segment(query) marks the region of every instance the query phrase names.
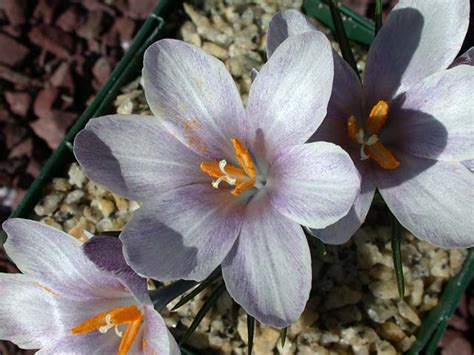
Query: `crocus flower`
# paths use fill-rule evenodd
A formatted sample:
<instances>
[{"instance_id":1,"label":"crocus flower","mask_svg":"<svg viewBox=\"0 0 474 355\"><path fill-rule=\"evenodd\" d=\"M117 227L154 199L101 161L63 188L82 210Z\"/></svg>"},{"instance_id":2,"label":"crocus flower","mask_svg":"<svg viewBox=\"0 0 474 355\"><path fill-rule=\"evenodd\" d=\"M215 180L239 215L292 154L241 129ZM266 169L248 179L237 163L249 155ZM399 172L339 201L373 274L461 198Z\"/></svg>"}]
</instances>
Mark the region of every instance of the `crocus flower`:
<instances>
[{"instance_id":1,"label":"crocus flower","mask_svg":"<svg viewBox=\"0 0 474 355\"><path fill-rule=\"evenodd\" d=\"M468 27L469 0L445 1L400 0L391 13L369 50L363 84L343 59L334 53L335 73L332 96L329 103L327 117L312 139L333 142L341 146L350 154L362 177L361 191L353 207L346 217L332 226L314 232L325 242L335 244L345 243L360 226L367 214L377 187L389 208L403 226L420 238L440 247L466 247L474 245L473 221L474 181L472 175L460 162L474 158L474 72L473 66L461 65L449 68L459 51ZM301 13L289 10L275 15L270 24L267 42L268 55L272 56L276 48L289 36L316 30ZM461 61L470 61L469 52Z\"/></svg>"},{"instance_id":2,"label":"crocus flower","mask_svg":"<svg viewBox=\"0 0 474 355\"><path fill-rule=\"evenodd\" d=\"M301 225L320 229L335 222L348 212L358 192L360 179L351 159L339 146L323 142L305 144L325 117L332 84L333 66L329 41L320 33L310 33L290 38L281 45L257 75L250 90L247 108L243 107L238 90L223 63L198 48L177 40L159 40L145 52L143 75L146 98L155 117L113 115L92 120L75 140L75 155L89 177L121 195L142 201L142 205L121 235L127 262L138 274L161 280L187 279L201 281L220 265L228 292L249 313L265 324L283 327L296 320L303 310L311 289L311 261L308 244Z\"/></svg>"},{"instance_id":3,"label":"crocus flower","mask_svg":"<svg viewBox=\"0 0 474 355\"><path fill-rule=\"evenodd\" d=\"M5 245L5 250L23 274L0 274L1 301L0 306L0 339L12 341L20 347L26 349L41 349L38 353L47 354L180 354L179 350L175 341L167 329L161 315L154 310L147 292L146 280L139 277L126 265L121 252L121 246L108 248L109 257L105 265L114 272L100 269L85 256L81 247L82 243L70 236L53 228L33 221L21 219L12 219L4 222L3 227L9 237Z\"/></svg>"}]
</instances>

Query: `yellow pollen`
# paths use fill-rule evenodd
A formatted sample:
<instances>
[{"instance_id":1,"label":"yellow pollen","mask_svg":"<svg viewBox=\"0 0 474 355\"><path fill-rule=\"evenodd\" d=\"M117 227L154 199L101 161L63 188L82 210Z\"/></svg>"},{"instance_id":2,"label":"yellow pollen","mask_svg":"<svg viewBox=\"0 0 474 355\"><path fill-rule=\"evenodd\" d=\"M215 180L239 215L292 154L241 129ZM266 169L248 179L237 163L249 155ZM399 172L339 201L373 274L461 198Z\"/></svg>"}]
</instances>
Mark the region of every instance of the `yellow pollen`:
<instances>
[{"instance_id":1,"label":"yellow pollen","mask_svg":"<svg viewBox=\"0 0 474 355\"><path fill-rule=\"evenodd\" d=\"M117 336L122 337L117 354L122 355L126 355L133 344L143 321L143 316L137 306L132 305L130 306L121 307L105 312L101 313L70 329L70 332L74 335L84 334L94 331L98 331L105 334L109 329L114 328ZM127 327L123 333L118 329L118 325L126 324Z\"/></svg>"},{"instance_id":2,"label":"yellow pollen","mask_svg":"<svg viewBox=\"0 0 474 355\"><path fill-rule=\"evenodd\" d=\"M226 160L222 160L218 162L204 162L200 164L200 170L217 179L212 182L212 186L217 189L222 181L227 183L227 184L235 187L231 192L234 196L238 196L243 192L255 186L257 176L256 171L249 152L243 144L235 137L231 139L236 158L239 163L240 167L238 167L228 164Z\"/></svg>"},{"instance_id":3,"label":"yellow pollen","mask_svg":"<svg viewBox=\"0 0 474 355\"><path fill-rule=\"evenodd\" d=\"M385 169L395 169L399 167L400 163L393 155L380 141L378 135L388 116L389 107L386 101L380 100L371 110L368 118L366 121L363 129L358 127L356 119L354 116L350 116L347 121L347 132L350 139L355 143L361 145L360 152L361 160L372 158L378 165Z\"/></svg>"}]
</instances>

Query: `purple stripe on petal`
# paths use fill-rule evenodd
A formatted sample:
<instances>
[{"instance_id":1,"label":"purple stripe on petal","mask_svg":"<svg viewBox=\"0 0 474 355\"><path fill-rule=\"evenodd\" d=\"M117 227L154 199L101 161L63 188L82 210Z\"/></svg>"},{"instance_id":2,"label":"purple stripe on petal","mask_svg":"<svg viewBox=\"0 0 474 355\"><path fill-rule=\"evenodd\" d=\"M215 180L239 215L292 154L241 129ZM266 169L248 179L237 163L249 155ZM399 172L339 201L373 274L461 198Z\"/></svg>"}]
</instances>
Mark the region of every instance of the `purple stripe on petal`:
<instances>
[{"instance_id":1,"label":"purple stripe on petal","mask_svg":"<svg viewBox=\"0 0 474 355\"><path fill-rule=\"evenodd\" d=\"M159 194L190 183L204 181L205 175L200 171L199 166L203 158L192 152L165 129L158 119L154 117L135 115L113 115L96 118L90 121L86 127L76 136L74 144L74 152L78 161L85 170L86 174L93 180L104 185L113 192L132 199L141 200L152 198Z\"/></svg>"},{"instance_id":2,"label":"purple stripe on petal","mask_svg":"<svg viewBox=\"0 0 474 355\"><path fill-rule=\"evenodd\" d=\"M465 160L474 158L474 67L464 65L439 72L414 85L401 98L402 103L400 109L394 106L383 132L387 143L391 141L397 144L397 148L415 156L441 160Z\"/></svg>"},{"instance_id":3,"label":"purple stripe on petal","mask_svg":"<svg viewBox=\"0 0 474 355\"><path fill-rule=\"evenodd\" d=\"M378 187L385 201L400 223L417 237L437 246L449 248L474 246L474 232L472 222L474 218L474 180L472 174L459 162L436 161L407 155L397 151L397 157L401 163L399 168L392 170L377 169L377 179Z\"/></svg>"},{"instance_id":4,"label":"purple stripe on petal","mask_svg":"<svg viewBox=\"0 0 474 355\"><path fill-rule=\"evenodd\" d=\"M250 90L247 108L249 118L246 142L255 145L264 138L268 152L272 154L289 146L306 142L319 126L325 116L333 79L333 62L330 44L326 37L320 32L308 32L303 34L292 36L283 42L276 50L268 61L262 68L252 85Z\"/></svg>"},{"instance_id":5,"label":"purple stripe on petal","mask_svg":"<svg viewBox=\"0 0 474 355\"><path fill-rule=\"evenodd\" d=\"M469 49L460 56L456 58L452 64L451 63L450 68L457 67L455 66L462 65L474 65L474 47L472 47Z\"/></svg>"},{"instance_id":6,"label":"purple stripe on petal","mask_svg":"<svg viewBox=\"0 0 474 355\"><path fill-rule=\"evenodd\" d=\"M308 299L311 286L311 261L309 249L305 235L300 225L280 215L268 202L268 198L264 196L253 200L249 204L246 217L239 237L233 248L222 264L222 271L227 289L232 298L244 308L246 312L253 316L261 323L280 328L285 327L296 321L301 314Z\"/></svg>"},{"instance_id":7,"label":"purple stripe on petal","mask_svg":"<svg viewBox=\"0 0 474 355\"><path fill-rule=\"evenodd\" d=\"M246 117L239 93L231 76L222 62L200 49L182 41L165 39L157 42L150 46L145 53L143 75L147 100L152 111L175 136L189 148L207 159L215 160L234 155L230 140L233 136L242 138Z\"/></svg>"},{"instance_id":8,"label":"purple stripe on petal","mask_svg":"<svg viewBox=\"0 0 474 355\"><path fill-rule=\"evenodd\" d=\"M280 44L290 36L296 35L317 30L301 12L292 9L292 10L281 11L275 14L270 21L267 33L267 57L270 58L273 53Z\"/></svg>"},{"instance_id":9,"label":"purple stripe on petal","mask_svg":"<svg viewBox=\"0 0 474 355\"><path fill-rule=\"evenodd\" d=\"M151 303L147 288L147 280L141 277L134 272L126 262L122 250L122 243L119 238L108 236L95 236L83 245L86 256L99 268L106 271L111 272L116 275L121 282L127 287L137 300L140 303L144 304Z\"/></svg>"},{"instance_id":10,"label":"purple stripe on petal","mask_svg":"<svg viewBox=\"0 0 474 355\"><path fill-rule=\"evenodd\" d=\"M449 1L437 1L435 5L430 1L422 0L400 0L388 17L386 22L378 34L369 51L365 73L364 83L368 99L368 107L372 107L380 99L389 100L430 75L446 68L451 64L461 48L469 23L469 0Z\"/></svg>"},{"instance_id":11,"label":"purple stripe on petal","mask_svg":"<svg viewBox=\"0 0 474 355\"><path fill-rule=\"evenodd\" d=\"M46 286L61 296L79 300L96 299L118 295L127 294L122 285L112 274L99 270L83 253L80 242L71 236L52 227L30 220L16 218L8 220L3 223L3 228L9 236L5 244L5 249L10 257L23 273L32 277L41 284Z\"/></svg>"},{"instance_id":12,"label":"purple stripe on petal","mask_svg":"<svg viewBox=\"0 0 474 355\"><path fill-rule=\"evenodd\" d=\"M200 281L207 277L222 261L229 251L237 238L245 211L245 201L241 201L230 194L230 189L221 186L218 191L211 187L210 183L185 186L166 195L161 195L159 200L144 204L126 226L120 237L124 245L124 251L127 262L138 274L160 280L172 280L183 279Z\"/></svg>"},{"instance_id":13,"label":"purple stripe on petal","mask_svg":"<svg viewBox=\"0 0 474 355\"><path fill-rule=\"evenodd\" d=\"M331 143L323 142L315 142L288 148L279 154L272 163L271 175L268 180L268 185L270 197L270 203L282 214L294 221L311 228L324 228L334 223L346 215L351 208L360 189L360 176L349 155L339 147Z\"/></svg>"},{"instance_id":14,"label":"purple stripe on petal","mask_svg":"<svg viewBox=\"0 0 474 355\"><path fill-rule=\"evenodd\" d=\"M54 339L62 335L64 330L56 312L56 297L48 291L43 285L31 278L25 275L15 274L0 274L0 339L11 341L25 349L36 349L47 346L52 343Z\"/></svg>"}]
</instances>

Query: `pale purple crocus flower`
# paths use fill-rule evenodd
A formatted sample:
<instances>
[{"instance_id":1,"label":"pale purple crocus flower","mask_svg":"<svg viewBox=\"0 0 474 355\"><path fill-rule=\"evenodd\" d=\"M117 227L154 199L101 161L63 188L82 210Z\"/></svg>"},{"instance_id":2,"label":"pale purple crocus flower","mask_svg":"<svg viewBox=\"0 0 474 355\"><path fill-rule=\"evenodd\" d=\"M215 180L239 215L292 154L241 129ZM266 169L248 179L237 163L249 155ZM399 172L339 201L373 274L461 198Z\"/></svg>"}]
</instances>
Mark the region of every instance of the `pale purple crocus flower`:
<instances>
[{"instance_id":1,"label":"pale purple crocus flower","mask_svg":"<svg viewBox=\"0 0 474 355\"><path fill-rule=\"evenodd\" d=\"M198 48L177 40L159 40L145 52L143 75L147 100L155 117L113 115L92 120L75 140L75 155L89 177L121 195L142 201L142 205L121 235L127 262L139 274L160 280L202 280L220 265L228 292L250 314L263 323L282 328L296 320L304 309L311 287L311 261L309 247L301 225L321 229L335 222L348 212L359 190L360 178L349 156L338 146L324 142L304 144L316 130L325 115L332 85L333 65L329 41L320 33L310 33L290 38L281 45L257 75L249 92L248 105L244 108L235 84L223 63Z\"/></svg>"},{"instance_id":2,"label":"pale purple crocus flower","mask_svg":"<svg viewBox=\"0 0 474 355\"><path fill-rule=\"evenodd\" d=\"M363 84L345 61L334 52L335 72L333 90L325 120L311 140L333 142L343 147L350 154L362 177L361 191L353 207L346 217L327 228L313 231L327 244L344 244L364 222L377 187L391 211L403 226L419 238L441 247L468 247L474 245L473 220L474 178L460 162L474 158L474 68L466 64L448 68L460 49L468 27L469 0L435 2L420 0L407 1L401 0L392 11L369 50ZM268 55L272 56L276 48L288 37L317 30L301 13L291 10L276 14L270 23L267 40ZM457 64L471 63L472 51L461 58Z\"/></svg>"},{"instance_id":3,"label":"pale purple crocus flower","mask_svg":"<svg viewBox=\"0 0 474 355\"><path fill-rule=\"evenodd\" d=\"M104 270L100 269L86 257L82 249L82 243L65 233L35 221L20 219L11 219L3 223L3 228L9 236L4 246L7 253L23 274L0 274L0 339L11 341L24 349L40 349L37 354L181 354L178 347L159 313L155 311L147 292L146 280L138 276L126 265L122 255L120 245L106 249L108 255ZM105 271L106 267L114 271Z\"/></svg>"}]
</instances>

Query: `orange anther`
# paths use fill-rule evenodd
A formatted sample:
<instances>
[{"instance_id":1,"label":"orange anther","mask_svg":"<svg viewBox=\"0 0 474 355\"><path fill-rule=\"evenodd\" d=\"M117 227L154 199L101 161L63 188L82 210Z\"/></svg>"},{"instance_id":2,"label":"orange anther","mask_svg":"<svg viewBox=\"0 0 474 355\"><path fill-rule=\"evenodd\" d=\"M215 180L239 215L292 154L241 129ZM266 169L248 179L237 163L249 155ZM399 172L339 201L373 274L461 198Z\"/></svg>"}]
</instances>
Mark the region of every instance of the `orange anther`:
<instances>
[{"instance_id":1,"label":"orange anther","mask_svg":"<svg viewBox=\"0 0 474 355\"><path fill-rule=\"evenodd\" d=\"M350 116L348 120L347 121L347 127L348 135L351 140L356 143L359 143L357 139L357 135L358 129L356 118L354 116Z\"/></svg>"},{"instance_id":2,"label":"orange anther","mask_svg":"<svg viewBox=\"0 0 474 355\"><path fill-rule=\"evenodd\" d=\"M388 116L388 111L389 107L386 101L380 100L372 109L366 122L364 129L367 136L370 136L374 134L378 134L380 130L384 124Z\"/></svg>"},{"instance_id":3,"label":"orange anther","mask_svg":"<svg viewBox=\"0 0 474 355\"><path fill-rule=\"evenodd\" d=\"M240 165L244 170L249 177L255 178L256 176L256 172L252 161L249 152L245 147L237 138L233 137L231 141L233 145L236 157Z\"/></svg>"},{"instance_id":4,"label":"orange anther","mask_svg":"<svg viewBox=\"0 0 474 355\"><path fill-rule=\"evenodd\" d=\"M365 151L369 157L379 164L382 168L387 169L395 169L399 167L400 163L386 147L384 147L382 143L379 141L374 144L369 146L365 146Z\"/></svg>"}]
</instances>

